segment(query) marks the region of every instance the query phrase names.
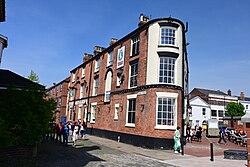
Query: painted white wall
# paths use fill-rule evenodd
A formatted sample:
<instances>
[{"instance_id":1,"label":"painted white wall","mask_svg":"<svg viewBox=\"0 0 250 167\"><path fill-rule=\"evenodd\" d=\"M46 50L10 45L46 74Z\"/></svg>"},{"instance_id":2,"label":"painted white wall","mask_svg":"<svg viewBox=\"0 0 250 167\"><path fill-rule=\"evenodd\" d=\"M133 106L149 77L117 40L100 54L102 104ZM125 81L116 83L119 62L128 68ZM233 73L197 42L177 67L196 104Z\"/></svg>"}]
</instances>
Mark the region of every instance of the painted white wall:
<instances>
[{"instance_id":1,"label":"painted white wall","mask_svg":"<svg viewBox=\"0 0 250 167\"><path fill-rule=\"evenodd\" d=\"M210 119L211 114L211 110L209 104L207 104L204 100L197 96L195 97L194 98L190 100L190 105L192 108L192 116L188 118L190 119L188 120L192 120L192 125L190 126L194 127L196 124L197 119L199 122L198 126L202 126L202 122L207 120ZM206 114L204 116L202 112L203 108L207 109L206 110Z\"/></svg>"},{"instance_id":2,"label":"painted white wall","mask_svg":"<svg viewBox=\"0 0 250 167\"><path fill-rule=\"evenodd\" d=\"M147 69L147 73L146 84L159 84L159 63L160 59L157 53L159 51L164 51L173 52L179 54L179 56L176 60L175 79L175 85L182 86L182 38L183 40L182 33L182 28L180 24L176 22L174 22L180 25L177 29L176 32L176 46L179 48L169 47L167 46L163 47L159 47L160 35L160 26L158 22L154 22L149 26L148 37L148 50ZM165 22L161 20L160 22Z\"/></svg>"}]
</instances>

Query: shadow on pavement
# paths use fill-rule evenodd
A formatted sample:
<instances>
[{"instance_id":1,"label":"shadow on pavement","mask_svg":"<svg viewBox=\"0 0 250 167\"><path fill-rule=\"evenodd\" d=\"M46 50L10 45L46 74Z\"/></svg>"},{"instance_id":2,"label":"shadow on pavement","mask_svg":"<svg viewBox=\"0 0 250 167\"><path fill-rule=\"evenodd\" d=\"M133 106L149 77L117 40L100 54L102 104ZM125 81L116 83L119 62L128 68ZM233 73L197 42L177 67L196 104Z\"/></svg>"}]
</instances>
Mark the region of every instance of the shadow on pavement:
<instances>
[{"instance_id":1,"label":"shadow on pavement","mask_svg":"<svg viewBox=\"0 0 250 167\"><path fill-rule=\"evenodd\" d=\"M62 144L55 143L50 141L44 141L38 148L37 157L34 159L37 165L38 166L45 167L51 167L58 166L63 167L70 166L79 167L84 166L90 162L91 161L105 161L88 153L88 151L97 150L101 148L97 146L85 146L81 145L74 147L71 145L66 146Z\"/></svg>"}]
</instances>

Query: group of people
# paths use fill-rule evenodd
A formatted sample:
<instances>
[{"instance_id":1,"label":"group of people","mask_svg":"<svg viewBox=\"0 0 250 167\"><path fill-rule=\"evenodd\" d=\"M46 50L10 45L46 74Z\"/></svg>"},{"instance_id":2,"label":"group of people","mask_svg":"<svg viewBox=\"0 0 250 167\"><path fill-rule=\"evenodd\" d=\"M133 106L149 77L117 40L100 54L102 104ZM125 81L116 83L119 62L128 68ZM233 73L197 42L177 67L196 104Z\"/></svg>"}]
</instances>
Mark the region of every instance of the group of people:
<instances>
[{"instance_id":1,"label":"group of people","mask_svg":"<svg viewBox=\"0 0 250 167\"><path fill-rule=\"evenodd\" d=\"M68 122L65 124L64 125L61 121L59 124L53 124L51 132L55 132L55 135L51 135L52 139L55 139L55 142L59 142L65 145L69 145L68 144L69 139L73 141L73 146L76 146L76 142L80 137L80 139L84 139L86 136L86 132L87 128L85 122L82 123L78 121L79 122L71 123L73 122Z\"/></svg>"},{"instance_id":2,"label":"group of people","mask_svg":"<svg viewBox=\"0 0 250 167\"><path fill-rule=\"evenodd\" d=\"M189 126L187 126L186 131L186 138L187 142L191 142L197 140L195 141L201 142L202 136L202 127L194 126L196 127L192 128Z\"/></svg>"}]
</instances>

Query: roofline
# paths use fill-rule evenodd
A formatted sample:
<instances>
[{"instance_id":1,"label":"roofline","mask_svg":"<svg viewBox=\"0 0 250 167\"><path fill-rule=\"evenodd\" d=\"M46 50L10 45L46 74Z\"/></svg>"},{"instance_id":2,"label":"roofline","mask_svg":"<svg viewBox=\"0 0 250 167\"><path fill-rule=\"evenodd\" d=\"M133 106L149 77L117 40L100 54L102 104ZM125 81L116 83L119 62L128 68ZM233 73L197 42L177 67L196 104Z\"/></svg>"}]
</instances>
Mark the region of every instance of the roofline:
<instances>
[{"instance_id":1,"label":"roofline","mask_svg":"<svg viewBox=\"0 0 250 167\"><path fill-rule=\"evenodd\" d=\"M83 66L87 64L91 61L95 59L97 58L95 57L100 57L101 55L107 51L108 51L112 48L116 47L117 45L121 44L121 42L125 40L134 34L145 29L146 28L151 24L155 22L161 21L164 20L168 20L168 22L174 22L172 21L179 23L183 29L183 32L185 32L185 27L183 22L178 19L169 17L167 18L159 18L151 20L148 21L148 22L141 26L136 29L120 39L116 42L105 49L101 52L94 56L90 59L74 68L74 69L70 71L70 73L75 72L78 68ZM185 48L185 53L187 54L186 50ZM183 40L186 42L186 39ZM185 39L185 36L184 37Z\"/></svg>"},{"instance_id":2,"label":"roofline","mask_svg":"<svg viewBox=\"0 0 250 167\"><path fill-rule=\"evenodd\" d=\"M59 85L60 84L64 82L65 82L70 82L70 77L68 77L63 80L54 85L51 86L46 89L47 90ZM67 80L68 80L69 81L67 81Z\"/></svg>"}]
</instances>

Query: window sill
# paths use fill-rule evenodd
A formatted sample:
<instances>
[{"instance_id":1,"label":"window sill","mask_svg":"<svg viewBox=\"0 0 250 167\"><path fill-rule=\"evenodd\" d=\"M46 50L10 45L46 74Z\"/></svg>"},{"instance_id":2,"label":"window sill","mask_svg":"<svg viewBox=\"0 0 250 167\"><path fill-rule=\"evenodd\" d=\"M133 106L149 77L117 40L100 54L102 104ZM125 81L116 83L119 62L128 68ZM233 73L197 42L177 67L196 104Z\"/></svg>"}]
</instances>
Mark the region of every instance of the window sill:
<instances>
[{"instance_id":1,"label":"window sill","mask_svg":"<svg viewBox=\"0 0 250 167\"><path fill-rule=\"evenodd\" d=\"M91 124L95 124L95 121L90 121Z\"/></svg>"},{"instance_id":2,"label":"window sill","mask_svg":"<svg viewBox=\"0 0 250 167\"><path fill-rule=\"evenodd\" d=\"M85 75L80 78L82 79L86 78L85 77Z\"/></svg>"},{"instance_id":3,"label":"window sill","mask_svg":"<svg viewBox=\"0 0 250 167\"><path fill-rule=\"evenodd\" d=\"M130 57L134 57L139 55L139 53L137 53L135 54L130 56Z\"/></svg>"},{"instance_id":4,"label":"window sill","mask_svg":"<svg viewBox=\"0 0 250 167\"><path fill-rule=\"evenodd\" d=\"M109 68L113 66L113 64L110 64L105 67L108 68Z\"/></svg>"},{"instance_id":5,"label":"window sill","mask_svg":"<svg viewBox=\"0 0 250 167\"><path fill-rule=\"evenodd\" d=\"M114 118L114 121L118 121L118 118ZM125 126L126 126L126 125L125 124Z\"/></svg>"},{"instance_id":6,"label":"window sill","mask_svg":"<svg viewBox=\"0 0 250 167\"><path fill-rule=\"evenodd\" d=\"M155 129L162 130L175 130L176 128L176 126L160 125L156 125L155 128Z\"/></svg>"},{"instance_id":7,"label":"window sill","mask_svg":"<svg viewBox=\"0 0 250 167\"><path fill-rule=\"evenodd\" d=\"M168 47L178 49L180 48L174 45L165 44L167 45L165 45L159 44L158 47Z\"/></svg>"},{"instance_id":8,"label":"window sill","mask_svg":"<svg viewBox=\"0 0 250 167\"><path fill-rule=\"evenodd\" d=\"M125 127L129 127L134 128L135 126L135 124L127 123L126 122Z\"/></svg>"}]
</instances>

